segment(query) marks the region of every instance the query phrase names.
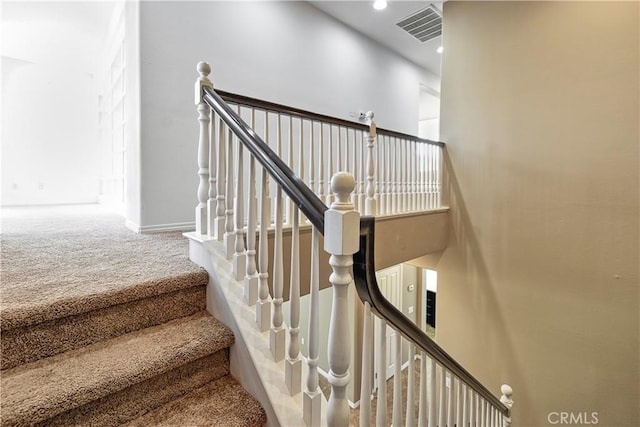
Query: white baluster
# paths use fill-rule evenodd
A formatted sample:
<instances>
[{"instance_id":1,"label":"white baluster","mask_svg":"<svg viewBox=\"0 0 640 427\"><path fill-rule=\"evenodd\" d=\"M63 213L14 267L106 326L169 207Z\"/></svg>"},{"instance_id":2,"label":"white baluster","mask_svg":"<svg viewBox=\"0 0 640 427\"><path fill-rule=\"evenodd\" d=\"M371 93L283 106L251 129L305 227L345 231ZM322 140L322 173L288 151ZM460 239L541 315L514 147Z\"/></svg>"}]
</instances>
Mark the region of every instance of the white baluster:
<instances>
[{"instance_id":1,"label":"white baluster","mask_svg":"<svg viewBox=\"0 0 640 427\"><path fill-rule=\"evenodd\" d=\"M267 173L266 169L262 169L260 215L261 213L259 237L259 284L258 301L256 307L256 320L258 327L261 332L265 332L270 328L271 306L268 284L268 227L270 220L270 212L266 207L268 206L266 188L268 186Z\"/></svg>"},{"instance_id":2,"label":"white baluster","mask_svg":"<svg viewBox=\"0 0 640 427\"><path fill-rule=\"evenodd\" d=\"M299 353L299 329L300 307L300 286L299 235L299 218L298 209L294 208L292 215L291 259L290 288L290 312L289 343L286 361L285 362L285 380L290 394L295 395L301 391L302 367L302 362Z\"/></svg>"},{"instance_id":3,"label":"white baluster","mask_svg":"<svg viewBox=\"0 0 640 427\"><path fill-rule=\"evenodd\" d=\"M460 383L462 390L462 411L461 424L459 425L466 427L468 426L469 414L469 408L468 393L467 386L461 382Z\"/></svg>"},{"instance_id":4,"label":"white baluster","mask_svg":"<svg viewBox=\"0 0 640 427\"><path fill-rule=\"evenodd\" d=\"M411 341L408 344L409 351L407 373L407 403L405 421L405 426L411 426L415 425L415 417L414 378L414 374L415 346Z\"/></svg>"},{"instance_id":5,"label":"white baluster","mask_svg":"<svg viewBox=\"0 0 640 427\"><path fill-rule=\"evenodd\" d=\"M360 416L359 423L360 427L370 427L371 423L371 398L372 384L371 380L373 348L372 344L373 332L373 320L369 303L365 301L364 305L362 341L362 359L361 382L360 407Z\"/></svg>"},{"instance_id":6,"label":"white baluster","mask_svg":"<svg viewBox=\"0 0 640 427\"><path fill-rule=\"evenodd\" d=\"M225 193L231 199L226 201L225 222L225 230L223 238L223 242L225 250L226 259L231 260L235 251L235 235L233 218L234 214L233 206L234 172L234 165L233 134L229 131L227 135L226 166L226 189ZM224 138L221 134L221 144L225 143ZM238 106L238 114L240 114L240 106Z\"/></svg>"},{"instance_id":7,"label":"white baluster","mask_svg":"<svg viewBox=\"0 0 640 427\"><path fill-rule=\"evenodd\" d=\"M503 423L504 427L510 427L512 422L511 417L511 410L514 403L512 396L513 392L511 386L505 384L501 385L501 392L502 394L500 400L509 410L509 417L503 416Z\"/></svg>"},{"instance_id":8,"label":"white baluster","mask_svg":"<svg viewBox=\"0 0 640 427\"><path fill-rule=\"evenodd\" d=\"M370 111L365 114L369 123L369 130L366 135L367 139L367 185L366 190L365 213L367 215L377 215L377 206L375 198L374 189L374 142L376 138L376 125L374 119L374 113Z\"/></svg>"},{"instance_id":9,"label":"white baluster","mask_svg":"<svg viewBox=\"0 0 640 427\"><path fill-rule=\"evenodd\" d=\"M430 209L436 208L436 167L435 146L430 146L430 180L429 187L430 185L429 196L429 205Z\"/></svg>"},{"instance_id":10,"label":"white baluster","mask_svg":"<svg viewBox=\"0 0 640 427\"><path fill-rule=\"evenodd\" d=\"M405 163L406 161L404 145L405 147L405 139L398 139L398 163L399 167L398 182L399 212L406 212L406 181L405 183L406 173Z\"/></svg>"},{"instance_id":11,"label":"white baluster","mask_svg":"<svg viewBox=\"0 0 640 427\"><path fill-rule=\"evenodd\" d=\"M308 370L306 384L306 388L303 395L303 417L307 426L319 426L321 417L321 393L318 386L319 321L319 232L314 226L312 228L310 279L309 333L308 356L307 360Z\"/></svg>"},{"instance_id":12,"label":"white baluster","mask_svg":"<svg viewBox=\"0 0 640 427\"><path fill-rule=\"evenodd\" d=\"M461 381L458 379L456 379L456 397L455 402L456 400L456 405L455 422L456 426L461 426L462 418L462 409L463 411L462 400L463 386Z\"/></svg>"},{"instance_id":13,"label":"white baluster","mask_svg":"<svg viewBox=\"0 0 640 427\"><path fill-rule=\"evenodd\" d=\"M485 425L486 427L490 427L491 426L490 419L490 415L491 409L490 405L488 401L485 401Z\"/></svg>"},{"instance_id":14,"label":"white baluster","mask_svg":"<svg viewBox=\"0 0 640 427\"><path fill-rule=\"evenodd\" d=\"M325 202L327 206L331 205L333 198L331 187L331 179L334 173L333 168L333 145L334 141L333 132L333 126L329 125L329 137L327 153L327 171L326 175L327 179L327 190Z\"/></svg>"},{"instance_id":15,"label":"white baluster","mask_svg":"<svg viewBox=\"0 0 640 427\"><path fill-rule=\"evenodd\" d=\"M314 155L315 143L314 122L310 120L310 138L309 161L309 172L310 176L309 183L309 188L313 191L315 191L315 168Z\"/></svg>"},{"instance_id":16,"label":"white baluster","mask_svg":"<svg viewBox=\"0 0 640 427\"><path fill-rule=\"evenodd\" d=\"M304 166L304 122L301 116L300 118L300 130L299 137L298 160L298 175L303 182L305 181ZM304 215L299 211L299 222L303 224L306 220ZM298 209L295 207L294 205L294 209Z\"/></svg>"},{"instance_id":17,"label":"white baluster","mask_svg":"<svg viewBox=\"0 0 640 427\"><path fill-rule=\"evenodd\" d=\"M378 137L376 145L377 145L378 158L377 165L377 177L378 181L377 192L377 210L378 214L383 215L387 214L386 207L385 179L386 169L386 161L384 152L385 148L385 140L383 135Z\"/></svg>"},{"instance_id":18,"label":"white baluster","mask_svg":"<svg viewBox=\"0 0 640 427\"><path fill-rule=\"evenodd\" d=\"M292 169L290 170L295 170L293 156L293 117L289 115L289 122L288 145L288 150L287 154L288 162L288 166ZM294 208L294 204L292 200L287 197L286 207L287 207L286 217L286 221L287 225L291 225Z\"/></svg>"},{"instance_id":19,"label":"white baluster","mask_svg":"<svg viewBox=\"0 0 640 427\"><path fill-rule=\"evenodd\" d=\"M365 149L366 151L364 136L364 132L357 132L357 152L359 168L358 169L358 179L359 183L358 194L358 201L359 211L364 214L365 200L366 175L365 168Z\"/></svg>"},{"instance_id":20,"label":"white baluster","mask_svg":"<svg viewBox=\"0 0 640 427\"><path fill-rule=\"evenodd\" d=\"M388 215L394 213L393 210L394 203L393 202L393 173L394 169L392 161L393 157L393 147L391 143L391 137L387 136L385 144L385 160L384 165L386 179L385 186L385 192L387 196L387 202L385 212Z\"/></svg>"},{"instance_id":21,"label":"white baluster","mask_svg":"<svg viewBox=\"0 0 640 427\"><path fill-rule=\"evenodd\" d=\"M329 260L332 270L330 280L333 290L333 298L329 328L328 349L328 358L330 370L328 380L331 385L331 394L328 402L327 415L327 421L329 426L349 426L349 409L346 392L350 376L348 370L349 366L351 338L349 334L349 322L348 287L352 280L350 270L353 263L353 254L359 250L359 229L360 215L354 209L351 199L351 194L355 187L355 180L351 174L344 172L339 172L331 178L331 189L335 196L335 201L325 213L325 231L324 250L331 255Z\"/></svg>"},{"instance_id":22,"label":"white baluster","mask_svg":"<svg viewBox=\"0 0 640 427\"><path fill-rule=\"evenodd\" d=\"M446 371L442 366L440 369L440 380L439 395L438 418L438 426L444 426L446 421Z\"/></svg>"},{"instance_id":23,"label":"white baluster","mask_svg":"<svg viewBox=\"0 0 640 427\"><path fill-rule=\"evenodd\" d=\"M475 395L472 388L469 388L468 393L469 391L469 422L471 427L473 427L477 426L477 421L476 417L477 412L475 406Z\"/></svg>"},{"instance_id":24,"label":"white baluster","mask_svg":"<svg viewBox=\"0 0 640 427\"><path fill-rule=\"evenodd\" d=\"M484 399L480 399L480 404L479 402L480 408L479 412L480 416L480 427L488 427L485 422L486 418L486 407Z\"/></svg>"},{"instance_id":25,"label":"white baluster","mask_svg":"<svg viewBox=\"0 0 640 427\"><path fill-rule=\"evenodd\" d=\"M418 426L426 426L428 417L427 396L427 356L425 352L421 352L420 370L419 391L419 399L418 422Z\"/></svg>"},{"instance_id":26,"label":"white baluster","mask_svg":"<svg viewBox=\"0 0 640 427\"><path fill-rule=\"evenodd\" d=\"M442 183L442 172L443 174L442 165L442 148L438 147L434 147L436 148L436 160L437 164L436 177L436 208L439 208L441 205Z\"/></svg>"},{"instance_id":27,"label":"white baluster","mask_svg":"<svg viewBox=\"0 0 640 427\"><path fill-rule=\"evenodd\" d=\"M350 151L351 165L350 169L356 178L356 189L353 196L353 202L355 206L356 210L362 214L361 208L359 204L359 192L360 188L359 177L359 173L357 160L358 152L357 144L356 129L349 129L352 131L347 130L347 146Z\"/></svg>"},{"instance_id":28,"label":"white baluster","mask_svg":"<svg viewBox=\"0 0 640 427\"><path fill-rule=\"evenodd\" d=\"M392 199L391 214L396 214L400 212L399 198L398 179L400 171L399 154L399 147L397 138L389 138L393 141L391 149L392 163L392 167L391 171L392 175L391 191L392 195Z\"/></svg>"},{"instance_id":29,"label":"white baluster","mask_svg":"<svg viewBox=\"0 0 640 427\"><path fill-rule=\"evenodd\" d=\"M421 153L420 157L421 173L421 209L426 210L428 206L427 201L427 144L420 144Z\"/></svg>"},{"instance_id":30,"label":"white baluster","mask_svg":"<svg viewBox=\"0 0 640 427\"><path fill-rule=\"evenodd\" d=\"M318 153L318 179L319 177L318 186L318 197L322 200L326 200L325 195L325 186L324 175L325 171L324 166L324 124L320 121L320 133Z\"/></svg>"},{"instance_id":31,"label":"white baluster","mask_svg":"<svg viewBox=\"0 0 640 427\"><path fill-rule=\"evenodd\" d=\"M211 114L209 134L209 177L207 209L207 235L210 237L217 237L215 234L215 221L217 198L217 181L216 142L216 125L215 127L216 118L215 113L210 109ZM222 121L220 121L220 127L222 127ZM218 138L218 140L218 146L220 143Z\"/></svg>"},{"instance_id":32,"label":"white baluster","mask_svg":"<svg viewBox=\"0 0 640 427\"><path fill-rule=\"evenodd\" d=\"M195 209L196 234L207 234L207 203L209 179L209 145L210 109L203 99L203 88L208 87L213 88L213 85L208 78L211 70L209 65L205 62L199 62L197 66L197 70L200 75L195 84L195 103L199 115L198 120L200 125L198 149L198 159L197 157L199 181L197 193L198 204Z\"/></svg>"},{"instance_id":33,"label":"white baluster","mask_svg":"<svg viewBox=\"0 0 640 427\"><path fill-rule=\"evenodd\" d=\"M495 421L495 409L492 405L490 408L490 424L488 424L492 427L494 427L496 426Z\"/></svg>"},{"instance_id":34,"label":"white baluster","mask_svg":"<svg viewBox=\"0 0 640 427\"><path fill-rule=\"evenodd\" d=\"M245 303L252 306L257 302L258 296L258 291L259 279L256 266L256 239L257 217L255 178L255 160L254 156L250 155L249 164L249 184L248 207L247 237L246 266L246 274L244 282L244 295Z\"/></svg>"},{"instance_id":35,"label":"white baluster","mask_svg":"<svg viewBox=\"0 0 640 427\"><path fill-rule=\"evenodd\" d=\"M430 358L429 362L428 387L429 395L428 393L429 416L429 420L428 427L436 427L437 423L436 402L437 397L436 394L436 364L434 360Z\"/></svg>"},{"instance_id":36,"label":"white baluster","mask_svg":"<svg viewBox=\"0 0 640 427\"><path fill-rule=\"evenodd\" d=\"M244 172L243 147L242 143L238 140L238 170L236 182L236 188L234 214L235 218L235 252L233 258L233 273L237 281L244 277L246 270L246 253L244 243L244 186L243 182Z\"/></svg>"},{"instance_id":37,"label":"white baluster","mask_svg":"<svg viewBox=\"0 0 640 427\"><path fill-rule=\"evenodd\" d=\"M387 328L385 320L381 318L377 318L378 329L377 338L377 353L378 357L376 362L377 368L377 394L376 417L376 427L386 427L387 423L387 389L386 385L387 355L386 328Z\"/></svg>"},{"instance_id":38,"label":"white baluster","mask_svg":"<svg viewBox=\"0 0 640 427\"><path fill-rule=\"evenodd\" d=\"M395 359L394 368L393 394L392 411L392 426L402 426L402 359L401 336L400 332L396 331L395 333L393 346Z\"/></svg>"},{"instance_id":39,"label":"white baluster","mask_svg":"<svg viewBox=\"0 0 640 427\"><path fill-rule=\"evenodd\" d=\"M417 143L414 139L411 143L411 154L410 158L411 170L411 186L412 190L411 193L412 201L412 205L411 209L414 211L419 211L418 200L418 194L417 161Z\"/></svg>"},{"instance_id":40,"label":"white baluster","mask_svg":"<svg viewBox=\"0 0 640 427\"><path fill-rule=\"evenodd\" d=\"M447 388L447 412L446 416L447 420L447 426L453 426L453 396L454 378L452 374L449 378L449 385Z\"/></svg>"},{"instance_id":41,"label":"white baluster","mask_svg":"<svg viewBox=\"0 0 640 427\"><path fill-rule=\"evenodd\" d=\"M480 398L478 394L475 394L475 422L477 427L481 427L481 413L480 402Z\"/></svg>"},{"instance_id":42,"label":"white baluster","mask_svg":"<svg viewBox=\"0 0 640 427\"><path fill-rule=\"evenodd\" d=\"M268 224L271 224L272 214L272 202L270 194L270 190L271 186L269 173L266 177L267 179L267 183L263 190L266 192L266 203L264 208L267 213ZM265 127L264 128L265 136L264 140L268 146L271 140L271 137L269 129L269 113L266 109L264 112Z\"/></svg>"},{"instance_id":43,"label":"white baluster","mask_svg":"<svg viewBox=\"0 0 640 427\"><path fill-rule=\"evenodd\" d=\"M342 129L339 125L337 128L337 157L336 155L337 161L337 171L348 171L349 162L348 161L348 152L343 152ZM346 156L346 160L343 168L342 160L343 156Z\"/></svg>"},{"instance_id":44,"label":"white baluster","mask_svg":"<svg viewBox=\"0 0 640 427\"><path fill-rule=\"evenodd\" d=\"M276 197L275 201L276 205L274 248L273 284L272 315L272 324L270 334L270 348L274 361L278 362L284 358L286 332L283 326L283 316L282 312L283 296L283 258L282 225L283 220L282 209L282 188L277 185L276 192Z\"/></svg>"},{"instance_id":45,"label":"white baluster","mask_svg":"<svg viewBox=\"0 0 640 427\"><path fill-rule=\"evenodd\" d=\"M216 207L216 217L213 225L214 229L213 236L219 241L223 240L225 229L226 199L225 190L226 169L225 148L225 137L220 133L218 148L218 161L217 176L216 180L217 184ZM231 135L231 129L227 130ZM219 126L222 127L222 121Z\"/></svg>"}]
</instances>

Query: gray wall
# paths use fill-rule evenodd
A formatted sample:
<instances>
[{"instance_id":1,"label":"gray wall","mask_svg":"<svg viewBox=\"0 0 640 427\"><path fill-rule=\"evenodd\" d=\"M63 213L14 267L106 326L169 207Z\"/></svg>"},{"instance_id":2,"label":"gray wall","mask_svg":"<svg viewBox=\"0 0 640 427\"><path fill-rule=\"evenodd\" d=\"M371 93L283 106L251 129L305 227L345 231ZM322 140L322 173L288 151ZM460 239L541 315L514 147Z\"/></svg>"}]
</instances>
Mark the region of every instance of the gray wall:
<instances>
[{"instance_id":1,"label":"gray wall","mask_svg":"<svg viewBox=\"0 0 640 427\"><path fill-rule=\"evenodd\" d=\"M432 75L394 54L304 2L140 2L141 107L140 226L193 222L193 211L196 204L197 173L196 156L198 134L197 115L193 100L193 85L197 76L195 68L198 61L207 60L212 66L211 78L217 88L338 117L349 119L349 112L372 110L376 112L379 126L415 134L418 127L419 82L433 79Z\"/></svg>"}]
</instances>

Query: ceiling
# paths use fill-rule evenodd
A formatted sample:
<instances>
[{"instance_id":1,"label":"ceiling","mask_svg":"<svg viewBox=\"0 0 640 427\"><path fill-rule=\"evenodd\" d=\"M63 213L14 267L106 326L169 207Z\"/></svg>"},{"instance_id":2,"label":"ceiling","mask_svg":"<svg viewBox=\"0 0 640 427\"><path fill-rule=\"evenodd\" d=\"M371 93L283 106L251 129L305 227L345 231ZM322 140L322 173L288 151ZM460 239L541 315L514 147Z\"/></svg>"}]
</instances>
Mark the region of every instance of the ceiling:
<instances>
[{"instance_id":1,"label":"ceiling","mask_svg":"<svg viewBox=\"0 0 640 427\"><path fill-rule=\"evenodd\" d=\"M308 2L331 16L371 38L409 60L425 68L435 74L440 76L440 55L436 50L441 44L441 36L426 42L422 43L396 25L399 21L431 4L442 10L442 1L416 1L388 0L388 7L383 10L374 10L372 0L332 1L315 0Z\"/></svg>"}]
</instances>

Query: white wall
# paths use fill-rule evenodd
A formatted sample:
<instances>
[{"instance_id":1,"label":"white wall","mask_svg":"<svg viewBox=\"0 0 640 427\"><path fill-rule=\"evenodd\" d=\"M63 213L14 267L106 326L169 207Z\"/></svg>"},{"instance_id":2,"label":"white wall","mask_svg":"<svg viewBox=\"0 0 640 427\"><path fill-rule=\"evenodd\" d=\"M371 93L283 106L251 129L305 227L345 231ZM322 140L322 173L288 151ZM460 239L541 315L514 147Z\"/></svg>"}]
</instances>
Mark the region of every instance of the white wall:
<instances>
[{"instance_id":1,"label":"white wall","mask_svg":"<svg viewBox=\"0 0 640 427\"><path fill-rule=\"evenodd\" d=\"M98 88L94 74L97 68L100 40L86 28L74 27L52 19L37 19L18 10L19 3L3 3L2 36L2 190L1 205L13 205L97 202L98 192L97 96Z\"/></svg>"},{"instance_id":2,"label":"white wall","mask_svg":"<svg viewBox=\"0 0 640 427\"><path fill-rule=\"evenodd\" d=\"M217 88L343 118L350 119L350 112L374 110L379 126L414 134L418 131L418 102L420 81L432 84L433 76L348 28L304 2L142 2L140 6L141 98L141 226L192 222L196 203L197 173L196 156L198 135L197 114L193 101L193 85L197 76L195 68L198 61L207 60L212 66L212 80Z\"/></svg>"}]
</instances>

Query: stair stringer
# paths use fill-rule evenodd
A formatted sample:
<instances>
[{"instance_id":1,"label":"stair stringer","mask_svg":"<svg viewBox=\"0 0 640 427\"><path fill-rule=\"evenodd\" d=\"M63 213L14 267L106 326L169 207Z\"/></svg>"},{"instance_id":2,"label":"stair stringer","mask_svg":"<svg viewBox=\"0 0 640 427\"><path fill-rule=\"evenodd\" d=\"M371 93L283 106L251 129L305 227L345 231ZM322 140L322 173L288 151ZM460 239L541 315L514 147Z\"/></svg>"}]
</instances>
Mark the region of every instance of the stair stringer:
<instances>
[{"instance_id":1,"label":"stair stringer","mask_svg":"<svg viewBox=\"0 0 640 427\"><path fill-rule=\"evenodd\" d=\"M258 330L255 320L255 307L250 307L243 300L243 282L236 281L231 270L231 263L225 259L223 244L195 233L184 233L189 240L189 254L192 261L206 269L209 274L209 283L207 287L207 311L233 331L236 340L230 351L230 367L232 376L261 404L267 415L267 426L304 426L303 415L303 392L290 397L285 381L285 373L284 360L277 363L273 361L269 347L269 330L263 333ZM322 394L321 425L326 425L325 409L328 403ZM303 363L303 378L306 378L306 363Z\"/></svg>"}]
</instances>

